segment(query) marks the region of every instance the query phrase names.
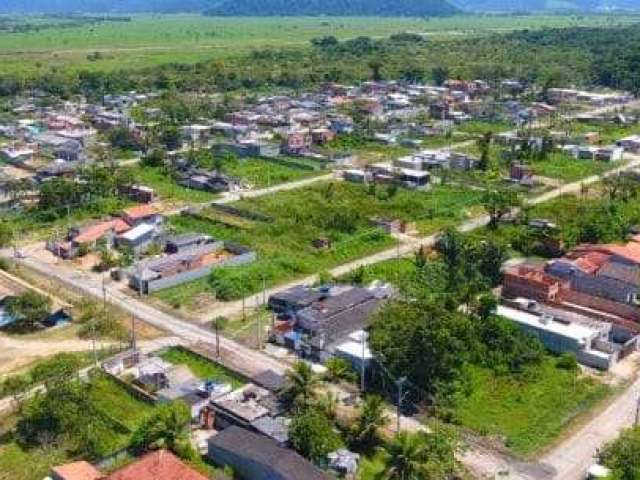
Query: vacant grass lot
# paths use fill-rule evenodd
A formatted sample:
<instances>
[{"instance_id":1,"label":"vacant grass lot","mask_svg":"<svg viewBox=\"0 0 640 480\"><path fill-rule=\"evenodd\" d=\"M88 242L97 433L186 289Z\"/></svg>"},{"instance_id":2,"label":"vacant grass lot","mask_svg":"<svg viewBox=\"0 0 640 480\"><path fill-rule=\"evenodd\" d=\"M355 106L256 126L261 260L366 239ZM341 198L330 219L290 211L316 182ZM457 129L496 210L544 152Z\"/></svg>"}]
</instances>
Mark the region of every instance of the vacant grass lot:
<instances>
[{"instance_id":1,"label":"vacant grass lot","mask_svg":"<svg viewBox=\"0 0 640 480\"><path fill-rule=\"evenodd\" d=\"M223 366L208 360L181 347L171 347L161 353L160 357L166 361L176 365L184 365L188 367L194 375L203 380L210 379L230 383L234 389L241 387L246 381Z\"/></svg>"},{"instance_id":2,"label":"vacant grass lot","mask_svg":"<svg viewBox=\"0 0 640 480\"><path fill-rule=\"evenodd\" d=\"M375 193L364 186L342 182L333 182L233 203L235 207L269 216L273 221L252 221L223 215L208 209L199 217L186 216L172 217L170 223L179 232L203 232L216 238L235 242L257 250L259 260L246 266L216 270L212 278L197 281L194 289L191 284L157 292L156 296L175 306L192 306L201 293L217 294L222 300L234 299L260 290L264 286L271 286L321 271L392 246L394 242L392 238L371 224L371 218L378 216L414 221L421 233L428 233L458 222L474 214L481 192L450 186L437 187L425 192L399 189L390 196L387 188L379 188ZM318 238L330 239L331 247L325 250L316 249L311 243Z\"/></svg>"},{"instance_id":3,"label":"vacant grass lot","mask_svg":"<svg viewBox=\"0 0 640 480\"><path fill-rule=\"evenodd\" d=\"M587 123L574 121L563 127L573 136L578 136L590 132L599 132L599 144L604 145L609 145L613 144L618 140L627 136L640 133L640 124L621 125L609 122L605 123ZM561 125L560 129L562 132L563 128Z\"/></svg>"},{"instance_id":4,"label":"vacant grass lot","mask_svg":"<svg viewBox=\"0 0 640 480\"><path fill-rule=\"evenodd\" d=\"M229 175L238 178L248 186L254 188L260 188L307 178L323 172L284 165L258 158L248 158L223 163L223 172ZM154 188L164 201L172 203L203 203L219 198L218 194L180 186L172 179L171 174L160 167L151 167L138 165L130 169L137 182Z\"/></svg>"},{"instance_id":5,"label":"vacant grass lot","mask_svg":"<svg viewBox=\"0 0 640 480\"><path fill-rule=\"evenodd\" d=\"M611 388L591 377L577 378L573 372L560 369L555 366L555 358L548 356L542 365L533 367L520 378L509 375L500 376L483 369L474 367L470 369L471 387L469 395L457 399L456 415L461 424L481 434L502 437L507 445L514 453L528 457L558 437L564 428L577 417L587 411L611 392Z\"/></svg>"},{"instance_id":6,"label":"vacant grass lot","mask_svg":"<svg viewBox=\"0 0 640 480\"><path fill-rule=\"evenodd\" d=\"M611 163L601 162L603 161L576 159L563 153L553 152L549 158L543 161L533 163L533 167L536 175L557 179L566 182L571 182L595 175L601 174L619 165L617 162Z\"/></svg>"}]
</instances>

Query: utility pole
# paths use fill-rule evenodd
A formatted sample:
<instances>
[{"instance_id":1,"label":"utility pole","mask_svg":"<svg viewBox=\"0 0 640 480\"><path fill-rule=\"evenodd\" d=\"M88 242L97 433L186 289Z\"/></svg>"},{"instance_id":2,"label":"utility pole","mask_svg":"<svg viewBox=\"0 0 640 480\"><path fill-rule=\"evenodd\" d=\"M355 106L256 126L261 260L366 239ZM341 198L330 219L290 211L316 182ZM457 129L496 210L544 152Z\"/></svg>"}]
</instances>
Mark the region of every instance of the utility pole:
<instances>
[{"instance_id":1,"label":"utility pole","mask_svg":"<svg viewBox=\"0 0 640 480\"><path fill-rule=\"evenodd\" d=\"M216 347L216 358L220 358L220 348L219 327L219 318L217 315L214 320L215 324Z\"/></svg>"},{"instance_id":2,"label":"utility pole","mask_svg":"<svg viewBox=\"0 0 640 480\"><path fill-rule=\"evenodd\" d=\"M135 352L137 348L136 339L135 320L135 315L132 315L131 320L131 326L132 334L131 339L132 337L131 346L132 350Z\"/></svg>"},{"instance_id":3,"label":"utility pole","mask_svg":"<svg viewBox=\"0 0 640 480\"><path fill-rule=\"evenodd\" d=\"M256 316L257 314L256 323L256 338L258 341L258 350L262 350L262 333L260 329L262 328L262 325L260 321L262 314L260 310L260 299L256 297Z\"/></svg>"},{"instance_id":4,"label":"utility pole","mask_svg":"<svg viewBox=\"0 0 640 480\"><path fill-rule=\"evenodd\" d=\"M400 434L400 424L401 406L403 399L403 386L407 379L406 377L401 377L395 381L395 383L398 389L397 408L397 417L396 434Z\"/></svg>"},{"instance_id":5,"label":"utility pole","mask_svg":"<svg viewBox=\"0 0 640 480\"><path fill-rule=\"evenodd\" d=\"M362 348L361 365L361 392L364 394L366 386L365 383L365 354L367 334L363 329L361 337Z\"/></svg>"}]
</instances>

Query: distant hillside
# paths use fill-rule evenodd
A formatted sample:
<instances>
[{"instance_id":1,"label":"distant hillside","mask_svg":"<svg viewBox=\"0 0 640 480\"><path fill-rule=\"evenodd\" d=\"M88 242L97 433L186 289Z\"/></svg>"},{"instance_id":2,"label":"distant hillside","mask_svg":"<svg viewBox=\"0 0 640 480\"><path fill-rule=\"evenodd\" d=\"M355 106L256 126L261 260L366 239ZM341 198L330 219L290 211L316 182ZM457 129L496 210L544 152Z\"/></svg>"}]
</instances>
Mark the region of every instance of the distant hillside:
<instances>
[{"instance_id":1,"label":"distant hillside","mask_svg":"<svg viewBox=\"0 0 640 480\"><path fill-rule=\"evenodd\" d=\"M223 0L218 6L206 11L210 15L233 16L316 16L320 15L333 16L440 16L454 14L459 10L445 0L289 0Z\"/></svg>"},{"instance_id":2,"label":"distant hillside","mask_svg":"<svg viewBox=\"0 0 640 480\"><path fill-rule=\"evenodd\" d=\"M59 13L98 13L121 12L131 13L138 12L170 13L187 12L200 12L213 7L217 4L218 0L0 0L0 13L11 13L15 12L52 14Z\"/></svg>"},{"instance_id":3,"label":"distant hillside","mask_svg":"<svg viewBox=\"0 0 640 480\"><path fill-rule=\"evenodd\" d=\"M454 5L462 10L472 12L537 12L547 10L570 10L586 12L593 12L615 10L640 10L640 0L451 0Z\"/></svg>"},{"instance_id":4,"label":"distant hillside","mask_svg":"<svg viewBox=\"0 0 640 480\"><path fill-rule=\"evenodd\" d=\"M444 0L0 0L0 13L22 12L27 13L59 13L146 12L166 13L183 12L204 12L210 15L230 16L234 15L243 16L330 16L439 16L455 13L459 10Z\"/></svg>"}]
</instances>

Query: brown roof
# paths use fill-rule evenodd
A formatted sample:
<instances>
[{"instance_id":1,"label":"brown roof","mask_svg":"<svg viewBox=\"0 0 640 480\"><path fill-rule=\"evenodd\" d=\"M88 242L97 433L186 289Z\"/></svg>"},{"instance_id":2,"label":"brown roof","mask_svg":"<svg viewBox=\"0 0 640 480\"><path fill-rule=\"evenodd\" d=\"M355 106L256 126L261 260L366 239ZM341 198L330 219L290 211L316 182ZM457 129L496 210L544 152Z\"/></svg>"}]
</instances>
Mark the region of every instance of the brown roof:
<instances>
[{"instance_id":1,"label":"brown roof","mask_svg":"<svg viewBox=\"0 0 640 480\"><path fill-rule=\"evenodd\" d=\"M55 467L52 470L55 478L62 480L97 480L103 477L102 473L99 471L89 463L85 461L79 461Z\"/></svg>"},{"instance_id":2,"label":"brown roof","mask_svg":"<svg viewBox=\"0 0 640 480\"><path fill-rule=\"evenodd\" d=\"M114 222L110 220L111 221L102 222L88 227L82 230L73 240L74 242L79 244L95 242L107 234L109 231L114 229Z\"/></svg>"},{"instance_id":3,"label":"brown roof","mask_svg":"<svg viewBox=\"0 0 640 480\"><path fill-rule=\"evenodd\" d=\"M186 464L172 453L166 450L160 450L148 453L135 462L118 470L105 478L105 480L208 480L207 477L198 472Z\"/></svg>"},{"instance_id":4,"label":"brown roof","mask_svg":"<svg viewBox=\"0 0 640 480\"><path fill-rule=\"evenodd\" d=\"M144 204L125 209L123 212L126 217L133 219L139 219L147 217L158 213L158 209L154 206L149 204Z\"/></svg>"}]
</instances>

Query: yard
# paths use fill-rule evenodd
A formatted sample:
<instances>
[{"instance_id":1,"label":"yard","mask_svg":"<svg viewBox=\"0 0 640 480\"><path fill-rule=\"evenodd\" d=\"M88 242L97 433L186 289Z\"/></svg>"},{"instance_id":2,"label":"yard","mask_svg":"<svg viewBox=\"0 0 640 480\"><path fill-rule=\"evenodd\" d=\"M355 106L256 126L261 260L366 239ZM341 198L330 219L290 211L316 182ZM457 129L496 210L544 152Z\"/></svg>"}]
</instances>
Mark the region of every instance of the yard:
<instances>
[{"instance_id":1,"label":"yard","mask_svg":"<svg viewBox=\"0 0 640 480\"><path fill-rule=\"evenodd\" d=\"M392 190L380 187L375 191L361 185L338 182L330 182L262 197L235 202L232 206L245 211L264 215L265 221L249 220L235 216L224 215L212 209L205 210L198 216L183 215L170 218L171 226L178 232L199 232L208 234L215 238L235 242L257 250L258 260L248 266L218 269L209 279L196 282L205 290L185 285L153 294L173 306L193 307L202 293L215 294L222 300L236 299L270 286L323 271L392 246L396 243L389 235L372 225L371 218L378 216L415 222L419 233L427 234L475 215L481 193L461 187L439 186L427 191ZM324 249L314 247L313 241L327 238L331 247Z\"/></svg>"},{"instance_id":2,"label":"yard","mask_svg":"<svg viewBox=\"0 0 640 480\"><path fill-rule=\"evenodd\" d=\"M188 367L194 375L203 380L212 379L230 383L234 389L241 387L246 381L226 368L185 349L180 347L170 347L161 353L160 356L163 360L176 365L184 365Z\"/></svg>"},{"instance_id":3,"label":"yard","mask_svg":"<svg viewBox=\"0 0 640 480\"><path fill-rule=\"evenodd\" d=\"M532 163L536 175L560 180L566 182L571 182L595 175L599 175L619 165L619 163L609 163L593 160L576 159L568 155L554 151L547 160Z\"/></svg>"},{"instance_id":4,"label":"yard","mask_svg":"<svg viewBox=\"0 0 640 480\"><path fill-rule=\"evenodd\" d=\"M612 392L611 388L592 377L576 377L574 372L558 368L554 357L548 356L540 366L536 366L518 376L510 375L499 375L478 367L470 367L470 388L468 394L460 395L455 401L455 415L460 424L482 435L498 437L504 439L505 445L518 455L531 456L559 436L566 427L580 415L585 413Z\"/></svg>"},{"instance_id":5,"label":"yard","mask_svg":"<svg viewBox=\"0 0 640 480\"><path fill-rule=\"evenodd\" d=\"M563 125L558 128L562 131L566 131L571 135L575 136L591 132L599 132L599 144L604 145L609 145L613 144L618 140L624 137L640 133L640 124L633 124L623 125L611 122L593 123L572 121L571 123Z\"/></svg>"}]
</instances>

